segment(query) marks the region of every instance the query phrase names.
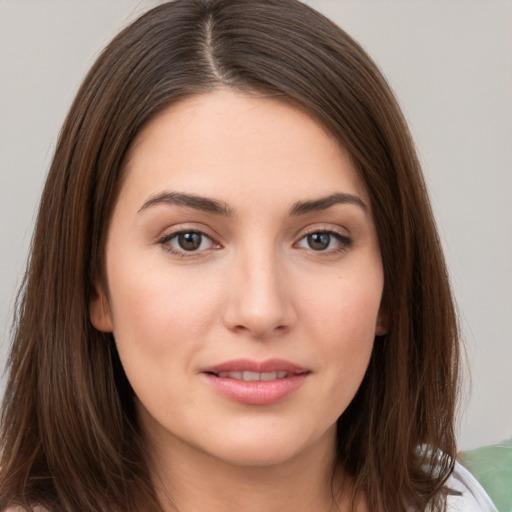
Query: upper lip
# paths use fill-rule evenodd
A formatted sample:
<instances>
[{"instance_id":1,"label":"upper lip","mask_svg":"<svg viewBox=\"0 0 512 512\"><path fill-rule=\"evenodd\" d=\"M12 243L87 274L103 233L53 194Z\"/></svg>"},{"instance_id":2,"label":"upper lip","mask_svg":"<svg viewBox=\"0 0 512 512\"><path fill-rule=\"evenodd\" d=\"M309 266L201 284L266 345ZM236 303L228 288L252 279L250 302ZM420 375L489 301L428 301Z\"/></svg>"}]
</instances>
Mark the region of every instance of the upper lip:
<instances>
[{"instance_id":1,"label":"upper lip","mask_svg":"<svg viewBox=\"0 0 512 512\"><path fill-rule=\"evenodd\" d=\"M295 374L308 373L309 370L293 363L282 359L270 359L263 361L258 361L247 359L236 359L201 369L202 373L208 373L217 374L225 372L242 372L246 371L262 373L282 371Z\"/></svg>"}]
</instances>

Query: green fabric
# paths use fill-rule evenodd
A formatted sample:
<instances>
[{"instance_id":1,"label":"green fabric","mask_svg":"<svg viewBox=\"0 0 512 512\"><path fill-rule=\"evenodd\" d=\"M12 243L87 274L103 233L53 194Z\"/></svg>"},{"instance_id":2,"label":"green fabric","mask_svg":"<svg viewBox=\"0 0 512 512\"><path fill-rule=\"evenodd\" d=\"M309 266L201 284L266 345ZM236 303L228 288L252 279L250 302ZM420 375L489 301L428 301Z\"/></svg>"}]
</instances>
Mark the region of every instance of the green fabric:
<instances>
[{"instance_id":1,"label":"green fabric","mask_svg":"<svg viewBox=\"0 0 512 512\"><path fill-rule=\"evenodd\" d=\"M512 512L512 438L501 443L494 445L481 447L470 451L462 452L459 457L461 462L476 478L491 498L500 512Z\"/></svg>"}]
</instances>

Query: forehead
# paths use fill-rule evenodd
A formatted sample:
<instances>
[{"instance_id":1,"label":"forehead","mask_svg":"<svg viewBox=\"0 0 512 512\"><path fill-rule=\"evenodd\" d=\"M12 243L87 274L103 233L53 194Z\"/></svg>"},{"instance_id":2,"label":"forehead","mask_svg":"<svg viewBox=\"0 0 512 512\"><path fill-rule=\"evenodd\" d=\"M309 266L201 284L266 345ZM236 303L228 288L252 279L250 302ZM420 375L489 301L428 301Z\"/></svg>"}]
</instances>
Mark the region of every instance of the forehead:
<instances>
[{"instance_id":1,"label":"forehead","mask_svg":"<svg viewBox=\"0 0 512 512\"><path fill-rule=\"evenodd\" d=\"M334 192L355 193L367 199L365 190L348 153L322 125L301 109L279 100L222 89L214 92L189 97L171 106L155 117L141 130L131 147L125 165L125 185L149 194L158 192L159 188L181 189L204 195L221 197L225 195L249 199L262 194L269 194L270 188L282 194L304 193L310 191L309 195L325 195Z\"/></svg>"}]
</instances>

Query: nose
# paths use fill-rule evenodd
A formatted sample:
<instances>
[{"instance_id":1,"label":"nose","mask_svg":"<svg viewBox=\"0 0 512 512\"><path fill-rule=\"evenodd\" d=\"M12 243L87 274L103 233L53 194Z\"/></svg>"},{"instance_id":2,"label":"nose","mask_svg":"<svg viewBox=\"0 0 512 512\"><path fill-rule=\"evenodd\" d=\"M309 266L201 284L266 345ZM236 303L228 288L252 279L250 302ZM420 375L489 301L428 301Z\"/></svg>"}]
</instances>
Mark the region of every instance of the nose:
<instances>
[{"instance_id":1,"label":"nose","mask_svg":"<svg viewBox=\"0 0 512 512\"><path fill-rule=\"evenodd\" d=\"M297 319L292 296L291 283L287 279L287 273L284 265L273 251L269 250L266 254L250 254L240 255L236 265L232 268L226 284L229 298L226 303L224 311L224 324L231 330L251 336L256 339L262 340L284 334L292 329Z\"/></svg>"}]
</instances>

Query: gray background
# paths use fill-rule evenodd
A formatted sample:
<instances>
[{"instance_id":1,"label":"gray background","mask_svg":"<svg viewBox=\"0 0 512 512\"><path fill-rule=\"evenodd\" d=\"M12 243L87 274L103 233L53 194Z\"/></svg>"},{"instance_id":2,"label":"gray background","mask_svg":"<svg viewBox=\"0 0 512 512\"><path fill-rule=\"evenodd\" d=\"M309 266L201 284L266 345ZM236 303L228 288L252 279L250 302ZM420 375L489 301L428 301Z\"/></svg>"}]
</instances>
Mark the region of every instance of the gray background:
<instances>
[{"instance_id":1,"label":"gray background","mask_svg":"<svg viewBox=\"0 0 512 512\"><path fill-rule=\"evenodd\" d=\"M512 24L512 0L312 0L307 2L326 14L356 38L377 61L398 96L418 146L444 244L461 317L472 384L466 377L465 397L461 404L460 447L465 449L501 440L512 435ZM13 298L21 279L40 192L53 152L58 131L78 85L102 47L122 26L157 2L125 0L0 0L0 310L1 360L5 360Z\"/></svg>"}]
</instances>

